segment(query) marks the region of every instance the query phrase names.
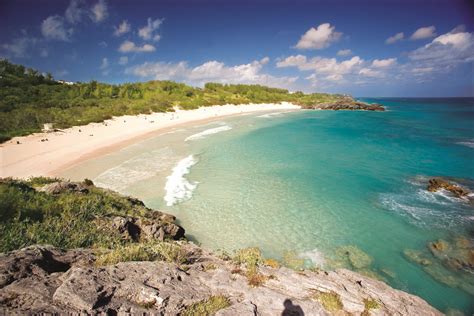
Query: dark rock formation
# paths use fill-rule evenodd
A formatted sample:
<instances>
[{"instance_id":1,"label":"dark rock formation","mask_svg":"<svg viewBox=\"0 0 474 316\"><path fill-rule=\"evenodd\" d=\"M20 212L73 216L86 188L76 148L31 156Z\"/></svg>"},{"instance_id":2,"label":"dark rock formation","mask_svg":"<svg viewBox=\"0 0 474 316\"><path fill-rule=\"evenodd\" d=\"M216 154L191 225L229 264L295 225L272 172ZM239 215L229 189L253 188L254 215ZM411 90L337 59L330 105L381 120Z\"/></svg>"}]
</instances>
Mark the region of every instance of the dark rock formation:
<instances>
[{"instance_id":1,"label":"dark rock formation","mask_svg":"<svg viewBox=\"0 0 474 316\"><path fill-rule=\"evenodd\" d=\"M0 287L0 314L72 314L175 315L185 312L188 307L216 296L226 296L232 305L219 310L216 315L281 315L285 307L283 302L290 300L308 315L329 315L323 303L313 293L329 293L338 297L340 304L339 314L360 314L366 310L365 301L369 299L378 303L369 313L392 315L442 315L438 311L416 296L394 289L384 283L344 269L328 272L295 271L282 267L278 268L260 267L259 271L266 281L258 287L250 287L246 276L232 271L238 271L234 263L220 259L190 243L179 243L194 257L184 269L176 264L161 261L149 262L126 262L104 267L96 267L92 262L94 257L89 250L71 250L67 251L45 246L34 246L0 255L0 273L2 280Z\"/></svg>"},{"instance_id":2,"label":"dark rock formation","mask_svg":"<svg viewBox=\"0 0 474 316\"><path fill-rule=\"evenodd\" d=\"M166 238L177 240L185 237L185 229L174 223L175 217L171 215L162 213L158 211L149 211L146 217L141 217L141 218L129 216L125 217L121 216L116 216L110 221L110 225L126 238L129 238L134 241L147 240L154 240L154 239L162 241Z\"/></svg>"},{"instance_id":3,"label":"dark rock formation","mask_svg":"<svg viewBox=\"0 0 474 316\"><path fill-rule=\"evenodd\" d=\"M454 195L455 197L460 198L466 199L471 192L467 189L463 188L460 186L442 178L433 178L428 181L428 185L427 190L431 192L435 192L440 190L443 189L448 191Z\"/></svg>"},{"instance_id":4,"label":"dark rock formation","mask_svg":"<svg viewBox=\"0 0 474 316\"><path fill-rule=\"evenodd\" d=\"M302 108L307 109L333 110L356 110L377 111L386 111L383 105L375 103L374 104L370 104L363 102L357 101L350 97L345 97L331 102L314 104L312 105L303 105Z\"/></svg>"}]
</instances>

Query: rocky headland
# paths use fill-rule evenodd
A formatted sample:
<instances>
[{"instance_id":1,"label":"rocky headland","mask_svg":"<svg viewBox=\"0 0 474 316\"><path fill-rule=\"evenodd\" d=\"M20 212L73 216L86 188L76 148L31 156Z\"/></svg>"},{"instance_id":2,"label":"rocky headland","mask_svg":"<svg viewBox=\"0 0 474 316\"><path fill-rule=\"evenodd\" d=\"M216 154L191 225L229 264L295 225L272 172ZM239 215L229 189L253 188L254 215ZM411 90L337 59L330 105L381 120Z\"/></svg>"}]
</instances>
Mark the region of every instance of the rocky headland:
<instances>
[{"instance_id":1,"label":"rocky headland","mask_svg":"<svg viewBox=\"0 0 474 316\"><path fill-rule=\"evenodd\" d=\"M0 310L2 314L57 314L68 313L138 315L301 315L442 315L421 298L392 288L383 282L346 269L332 271L291 269L272 259L264 258L258 248L243 249L231 254L210 252L186 240L183 228L175 223L174 216L146 208L141 201L95 187L91 181L76 183L56 179L34 178L28 181L5 179L0 182L3 204L9 206L10 213L2 213L0 268ZM343 250L343 254L356 263L364 263L370 259L348 248ZM19 193L23 200L16 199Z\"/></svg>"},{"instance_id":2,"label":"rocky headland","mask_svg":"<svg viewBox=\"0 0 474 316\"><path fill-rule=\"evenodd\" d=\"M323 102L312 104L306 105L302 105L303 110L304 109L331 110L354 110L377 111L385 111L385 107L383 105L375 103L371 104L355 100L355 99L349 96L344 97L338 98L332 101L327 102Z\"/></svg>"}]
</instances>

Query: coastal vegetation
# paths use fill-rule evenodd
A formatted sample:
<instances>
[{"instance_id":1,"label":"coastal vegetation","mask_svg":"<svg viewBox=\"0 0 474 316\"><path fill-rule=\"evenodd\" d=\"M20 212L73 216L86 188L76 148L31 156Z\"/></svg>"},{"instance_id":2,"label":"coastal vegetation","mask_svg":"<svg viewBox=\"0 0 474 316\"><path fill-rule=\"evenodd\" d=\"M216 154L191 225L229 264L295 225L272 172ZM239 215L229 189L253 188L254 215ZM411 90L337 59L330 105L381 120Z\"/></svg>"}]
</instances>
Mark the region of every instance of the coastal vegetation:
<instances>
[{"instance_id":1,"label":"coastal vegetation","mask_svg":"<svg viewBox=\"0 0 474 316\"><path fill-rule=\"evenodd\" d=\"M53 123L54 128L64 128L107 120L115 116L143 114L172 111L177 107L184 109L194 109L203 106L230 104L267 103L292 102L301 106L313 107L318 104L333 102L344 99L344 96L321 93L306 94L298 91L293 93L285 89L273 88L257 85L208 83L201 88L171 81L153 81L121 84L117 85L102 83L96 81L68 83L56 81L51 74L44 74L36 70L11 63L3 58L0 62L0 142L4 142L13 137L25 135L41 131L44 123Z\"/></svg>"},{"instance_id":2,"label":"coastal vegetation","mask_svg":"<svg viewBox=\"0 0 474 316\"><path fill-rule=\"evenodd\" d=\"M120 195L114 192L96 187L88 180L78 184L65 182L58 182L58 179L42 178L34 178L27 180L1 179L0 184L0 252L5 252L36 244L48 244L67 249L76 248L116 249L112 253L99 256L99 263L115 263L126 258L130 260L153 260L159 257L171 261L179 261L179 255L174 248L158 244L143 244L139 246L130 246L132 242L141 241L148 241L145 234L139 234L138 229L162 225L167 230L160 239L179 237L185 233L178 232L180 227L172 223L174 217L147 208L141 201Z\"/></svg>"}]
</instances>

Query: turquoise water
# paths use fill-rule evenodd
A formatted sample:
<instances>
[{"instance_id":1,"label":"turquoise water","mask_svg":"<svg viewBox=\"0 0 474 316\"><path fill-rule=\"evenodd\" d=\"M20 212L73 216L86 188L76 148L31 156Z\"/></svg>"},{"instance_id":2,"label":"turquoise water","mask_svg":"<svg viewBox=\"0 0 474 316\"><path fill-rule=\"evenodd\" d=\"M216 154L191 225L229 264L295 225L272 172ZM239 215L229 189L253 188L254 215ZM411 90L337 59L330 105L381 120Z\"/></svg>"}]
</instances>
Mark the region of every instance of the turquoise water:
<instances>
[{"instance_id":1,"label":"turquoise water","mask_svg":"<svg viewBox=\"0 0 474 316\"><path fill-rule=\"evenodd\" d=\"M148 205L176 214L189 236L209 248L229 250L252 246L259 246L267 256L282 258L285 251L292 250L310 263L328 267L345 266L337 260L337 249L348 245L355 246L373 259L371 265L361 268L360 272L376 274L394 287L417 294L442 311L455 308L469 314L474 311L472 291L473 274L455 274L448 285L437 280L421 266L408 260L403 254L406 249L414 249L428 256L427 243L441 238L448 240L461 236L473 242L474 234L474 210L470 204L446 195L429 193L425 190L427 178L435 176L446 176L474 189L474 99L363 99L367 101L382 103L388 107L388 112L307 111L239 116L200 126L177 130L173 134L158 136L111 155L90 161L64 173L69 177L90 176L98 183L144 199ZM446 275L452 273L440 266L434 272ZM117 186L117 179L124 175L130 180Z\"/></svg>"}]
</instances>

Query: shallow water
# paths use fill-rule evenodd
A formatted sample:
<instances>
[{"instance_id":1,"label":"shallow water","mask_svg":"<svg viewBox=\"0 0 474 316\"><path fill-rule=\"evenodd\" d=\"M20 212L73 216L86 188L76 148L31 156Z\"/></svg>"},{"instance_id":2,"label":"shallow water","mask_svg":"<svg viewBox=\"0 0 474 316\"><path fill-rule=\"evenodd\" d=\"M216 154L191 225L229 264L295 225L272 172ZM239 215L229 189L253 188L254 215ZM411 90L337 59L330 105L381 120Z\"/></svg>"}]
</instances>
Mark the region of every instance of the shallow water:
<instances>
[{"instance_id":1,"label":"shallow water","mask_svg":"<svg viewBox=\"0 0 474 316\"><path fill-rule=\"evenodd\" d=\"M442 193L430 193L425 190L427 180L433 176L447 176L466 186L474 187L474 147L474 99L365 99L388 105L388 112L304 111L242 115L199 126L190 127L152 138L103 157L86 162L65 172L64 176L76 179L90 177L98 184L144 199L148 206L175 214L190 236L209 248L230 250L250 246L261 247L266 256L282 258L285 251L292 250L314 264L329 267L344 266L343 261L337 261L338 247L355 246L373 259L370 265L360 268L361 272L376 273L394 287L419 295L441 310L456 308L468 313L474 312L473 297L466 291L438 282L418 264L408 261L403 252L407 249L426 251L426 242L461 235L473 238L474 210L469 204Z\"/></svg>"}]
</instances>

